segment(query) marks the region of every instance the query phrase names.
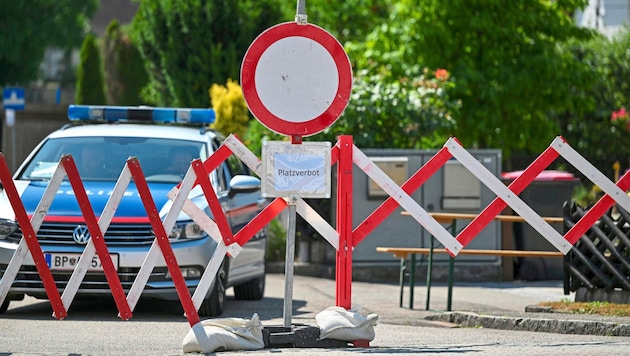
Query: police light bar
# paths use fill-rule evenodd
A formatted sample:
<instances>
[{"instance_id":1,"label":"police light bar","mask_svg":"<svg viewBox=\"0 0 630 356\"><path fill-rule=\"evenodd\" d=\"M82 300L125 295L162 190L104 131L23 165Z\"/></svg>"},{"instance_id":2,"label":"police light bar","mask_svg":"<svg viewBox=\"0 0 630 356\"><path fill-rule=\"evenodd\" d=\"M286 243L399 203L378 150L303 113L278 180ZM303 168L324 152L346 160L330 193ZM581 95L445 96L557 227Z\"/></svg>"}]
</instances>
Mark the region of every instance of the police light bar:
<instances>
[{"instance_id":1,"label":"police light bar","mask_svg":"<svg viewBox=\"0 0 630 356\"><path fill-rule=\"evenodd\" d=\"M131 122L129 121L144 122L178 123L185 124L212 124L215 120L215 111L212 109L195 109L173 108L141 107L107 106L77 105L69 105L68 110L68 116L71 121L96 121L119 122Z\"/></svg>"}]
</instances>

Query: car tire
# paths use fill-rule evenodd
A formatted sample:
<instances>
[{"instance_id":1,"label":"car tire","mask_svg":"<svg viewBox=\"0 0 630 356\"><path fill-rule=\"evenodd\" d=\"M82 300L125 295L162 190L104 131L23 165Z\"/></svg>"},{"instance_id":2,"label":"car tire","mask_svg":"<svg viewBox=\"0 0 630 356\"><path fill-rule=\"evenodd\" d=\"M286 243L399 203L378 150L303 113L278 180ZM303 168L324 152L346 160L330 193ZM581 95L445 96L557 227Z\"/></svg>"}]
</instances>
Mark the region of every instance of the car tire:
<instances>
[{"instance_id":1,"label":"car tire","mask_svg":"<svg viewBox=\"0 0 630 356\"><path fill-rule=\"evenodd\" d=\"M5 313L8 309L10 302L10 300L6 298L0 307L0 314L1 314Z\"/></svg>"},{"instance_id":2,"label":"car tire","mask_svg":"<svg viewBox=\"0 0 630 356\"><path fill-rule=\"evenodd\" d=\"M214 317L219 316L223 313L225 305L227 280L228 274L228 263L226 259L224 259L216 274L214 284L210 296L202 302L201 306L198 312L199 316L208 317Z\"/></svg>"},{"instance_id":3,"label":"car tire","mask_svg":"<svg viewBox=\"0 0 630 356\"><path fill-rule=\"evenodd\" d=\"M233 287L235 299L240 300L259 300L263 298L264 294L266 277L263 275L247 282Z\"/></svg>"}]
</instances>

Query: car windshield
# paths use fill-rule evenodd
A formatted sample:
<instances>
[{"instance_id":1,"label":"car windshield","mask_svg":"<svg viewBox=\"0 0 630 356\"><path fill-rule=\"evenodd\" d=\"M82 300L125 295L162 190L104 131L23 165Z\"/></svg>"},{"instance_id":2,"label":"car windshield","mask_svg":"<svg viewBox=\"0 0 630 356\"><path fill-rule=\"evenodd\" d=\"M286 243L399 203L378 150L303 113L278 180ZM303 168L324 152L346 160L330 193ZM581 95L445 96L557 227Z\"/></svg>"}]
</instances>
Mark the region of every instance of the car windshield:
<instances>
[{"instance_id":1,"label":"car windshield","mask_svg":"<svg viewBox=\"0 0 630 356\"><path fill-rule=\"evenodd\" d=\"M205 159L208 155L202 142L157 138L135 137L68 137L51 139L45 142L23 170L18 179L31 180L47 180L51 178L63 154L72 155L82 180L116 181L125 165L128 157L137 157L147 181L152 182L161 182L176 183L180 182L194 158L200 158Z\"/></svg>"}]
</instances>

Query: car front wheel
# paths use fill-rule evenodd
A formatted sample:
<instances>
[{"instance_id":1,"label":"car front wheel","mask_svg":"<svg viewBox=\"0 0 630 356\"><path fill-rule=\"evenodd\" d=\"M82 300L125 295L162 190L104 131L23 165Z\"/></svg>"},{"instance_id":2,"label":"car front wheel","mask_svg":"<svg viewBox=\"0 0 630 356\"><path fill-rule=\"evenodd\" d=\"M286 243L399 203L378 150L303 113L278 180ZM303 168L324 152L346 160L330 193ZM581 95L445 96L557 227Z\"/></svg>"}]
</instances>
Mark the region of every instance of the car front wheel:
<instances>
[{"instance_id":1,"label":"car front wheel","mask_svg":"<svg viewBox=\"0 0 630 356\"><path fill-rule=\"evenodd\" d=\"M10 300L9 299L5 299L5 300L0 307L0 314L5 313L8 309L10 302Z\"/></svg>"},{"instance_id":2,"label":"car front wheel","mask_svg":"<svg viewBox=\"0 0 630 356\"><path fill-rule=\"evenodd\" d=\"M227 280L228 262L224 259L216 274L214 284L210 296L203 301L199 310L199 315L205 317L214 317L219 316L223 313L225 305L226 291Z\"/></svg>"},{"instance_id":3,"label":"car front wheel","mask_svg":"<svg viewBox=\"0 0 630 356\"><path fill-rule=\"evenodd\" d=\"M259 300L263 298L264 294L266 277L263 275L247 282L233 287L234 295L237 300Z\"/></svg>"}]
</instances>

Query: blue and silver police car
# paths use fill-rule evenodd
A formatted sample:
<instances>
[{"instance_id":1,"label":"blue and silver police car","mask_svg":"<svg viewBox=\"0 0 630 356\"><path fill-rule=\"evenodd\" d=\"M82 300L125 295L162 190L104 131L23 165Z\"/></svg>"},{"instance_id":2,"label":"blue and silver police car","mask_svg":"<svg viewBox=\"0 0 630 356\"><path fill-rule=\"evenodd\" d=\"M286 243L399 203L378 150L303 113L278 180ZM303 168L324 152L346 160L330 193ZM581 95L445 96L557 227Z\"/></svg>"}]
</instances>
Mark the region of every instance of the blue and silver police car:
<instances>
[{"instance_id":1,"label":"blue and silver police car","mask_svg":"<svg viewBox=\"0 0 630 356\"><path fill-rule=\"evenodd\" d=\"M63 154L72 154L96 217L100 215L129 157L137 157L160 215L164 219L171 204L166 194L181 181L193 158L207 159L225 139L207 126L214 121L214 111L202 109L139 108L101 106L70 106L68 110L71 123L47 136L29 155L12 177L28 214L33 214ZM61 185L38 232L37 237L58 289L62 292L89 237L80 208L70 183L66 180ZM132 180L104 236L110 254L125 292L131 287L149 249L155 238L143 204ZM200 316L219 316L224 310L226 288L232 287L236 299L254 300L263 298L265 283L265 255L267 236L265 227L245 245L238 256L225 259L199 311ZM260 182L236 156L232 156L213 172L210 178L225 215L235 233L263 209L266 203L260 192ZM192 292L197 285L216 247L216 242L185 214L181 213L169 236L170 242L186 282ZM0 277L4 273L22 237L22 232L7 198L0 195ZM7 311L10 300L21 300L25 295L46 299L47 294L29 253L1 306L0 312ZM143 291L142 298L155 298L168 301L179 300L164 260L160 257ZM112 296L97 254L77 293L77 297ZM210 216L211 212L200 190L193 190L189 198Z\"/></svg>"}]
</instances>

